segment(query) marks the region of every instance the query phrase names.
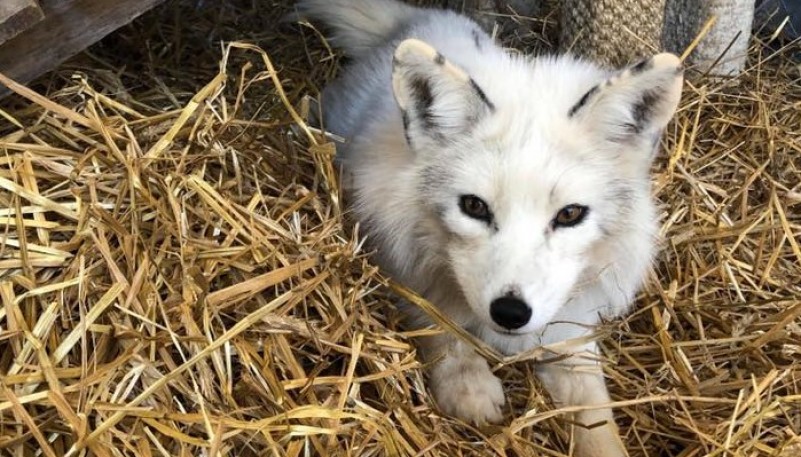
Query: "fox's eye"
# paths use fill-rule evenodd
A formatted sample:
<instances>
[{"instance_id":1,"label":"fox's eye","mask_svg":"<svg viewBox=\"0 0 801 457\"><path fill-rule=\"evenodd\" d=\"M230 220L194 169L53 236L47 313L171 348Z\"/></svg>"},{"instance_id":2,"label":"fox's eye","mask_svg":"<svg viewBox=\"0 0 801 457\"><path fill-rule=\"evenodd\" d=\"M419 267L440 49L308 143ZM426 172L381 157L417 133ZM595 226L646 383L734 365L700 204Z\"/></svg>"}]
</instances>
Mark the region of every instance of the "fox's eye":
<instances>
[{"instance_id":1,"label":"fox's eye","mask_svg":"<svg viewBox=\"0 0 801 457\"><path fill-rule=\"evenodd\" d=\"M579 224L584 220L589 211L589 208L585 206L576 204L571 204L560 209L553 220L554 228L565 227L571 227Z\"/></svg>"},{"instance_id":2,"label":"fox's eye","mask_svg":"<svg viewBox=\"0 0 801 457\"><path fill-rule=\"evenodd\" d=\"M469 217L487 222L490 222L492 218L492 214L487 204L480 198L474 195L461 195L459 202L459 206L462 212Z\"/></svg>"}]
</instances>

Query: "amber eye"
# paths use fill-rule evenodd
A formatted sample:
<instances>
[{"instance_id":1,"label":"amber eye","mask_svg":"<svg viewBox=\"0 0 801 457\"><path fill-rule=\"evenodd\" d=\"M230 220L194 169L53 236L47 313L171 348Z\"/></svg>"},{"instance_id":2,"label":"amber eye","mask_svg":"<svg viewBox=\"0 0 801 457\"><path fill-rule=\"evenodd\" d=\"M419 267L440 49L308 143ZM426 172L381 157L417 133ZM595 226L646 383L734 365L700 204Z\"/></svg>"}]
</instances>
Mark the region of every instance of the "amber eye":
<instances>
[{"instance_id":1,"label":"amber eye","mask_svg":"<svg viewBox=\"0 0 801 457\"><path fill-rule=\"evenodd\" d=\"M582 205L572 204L564 207L557 213L553 221L554 228L563 227L571 227L579 224L584 220L589 211L589 208Z\"/></svg>"},{"instance_id":2,"label":"amber eye","mask_svg":"<svg viewBox=\"0 0 801 457\"><path fill-rule=\"evenodd\" d=\"M461 195L459 202L459 206L462 212L469 217L487 222L491 221L492 215L487 204L480 198L474 195Z\"/></svg>"}]
</instances>

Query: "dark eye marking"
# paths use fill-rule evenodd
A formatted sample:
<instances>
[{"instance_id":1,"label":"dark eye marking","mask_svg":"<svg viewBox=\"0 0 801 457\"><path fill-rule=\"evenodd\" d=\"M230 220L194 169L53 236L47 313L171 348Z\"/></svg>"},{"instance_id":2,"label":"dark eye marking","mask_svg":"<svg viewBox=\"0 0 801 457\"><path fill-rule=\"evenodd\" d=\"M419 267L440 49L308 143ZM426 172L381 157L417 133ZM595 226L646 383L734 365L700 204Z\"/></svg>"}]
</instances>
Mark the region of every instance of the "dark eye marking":
<instances>
[{"instance_id":1,"label":"dark eye marking","mask_svg":"<svg viewBox=\"0 0 801 457\"><path fill-rule=\"evenodd\" d=\"M552 225L554 229L558 228L571 227L575 226L584 221L589 212L589 208L587 206L576 204L570 204L560 209L552 220Z\"/></svg>"},{"instance_id":2,"label":"dark eye marking","mask_svg":"<svg viewBox=\"0 0 801 457\"><path fill-rule=\"evenodd\" d=\"M486 202L480 198L474 195L462 195L459 199L459 208L464 214L471 218L483 221L489 224L492 222L493 216Z\"/></svg>"}]
</instances>

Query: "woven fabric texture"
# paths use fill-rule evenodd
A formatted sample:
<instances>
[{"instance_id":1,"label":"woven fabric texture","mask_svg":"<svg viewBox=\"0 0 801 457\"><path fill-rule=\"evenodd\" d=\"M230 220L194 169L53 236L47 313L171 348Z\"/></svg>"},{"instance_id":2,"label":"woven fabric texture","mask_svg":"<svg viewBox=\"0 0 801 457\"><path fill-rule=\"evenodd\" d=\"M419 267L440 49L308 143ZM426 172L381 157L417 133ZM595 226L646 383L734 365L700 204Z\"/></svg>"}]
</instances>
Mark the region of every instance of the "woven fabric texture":
<instances>
[{"instance_id":1,"label":"woven fabric texture","mask_svg":"<svg viewBox=\"0 0 801 457\"><path fill-rule=\"evenodd\" d=\"M560 43L561 51L569 51L577 55L589 58L605 65L616 67L627 64L661 49L661 40L665 14L665 0L564 0L561 13L562 17Z\"/></svg>"}]
</instances>

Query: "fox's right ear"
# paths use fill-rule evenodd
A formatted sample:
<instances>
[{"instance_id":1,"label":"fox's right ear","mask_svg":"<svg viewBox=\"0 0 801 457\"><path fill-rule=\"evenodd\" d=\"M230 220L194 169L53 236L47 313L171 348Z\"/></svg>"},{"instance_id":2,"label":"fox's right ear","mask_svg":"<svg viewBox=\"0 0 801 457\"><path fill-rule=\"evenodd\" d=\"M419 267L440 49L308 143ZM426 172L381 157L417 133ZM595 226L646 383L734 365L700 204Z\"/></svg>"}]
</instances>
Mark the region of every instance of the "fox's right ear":
<instances>
[{"instance_id":1,"label":"fox's right ear","mask_svg":"<svg viewBox=\"0 0 801 457\"><path fill-rule=\"evenodd\" d=\"M482 90L466 72L450 62L431 46L417 39L408 39L400 43L394 54L392 79L395 98L403 116L407 139L413 148L425 148L425 142L444 143L452 135L459 135L469 130L487 113L492 111L494 107Z\"/></svg>"}]
</instances>

